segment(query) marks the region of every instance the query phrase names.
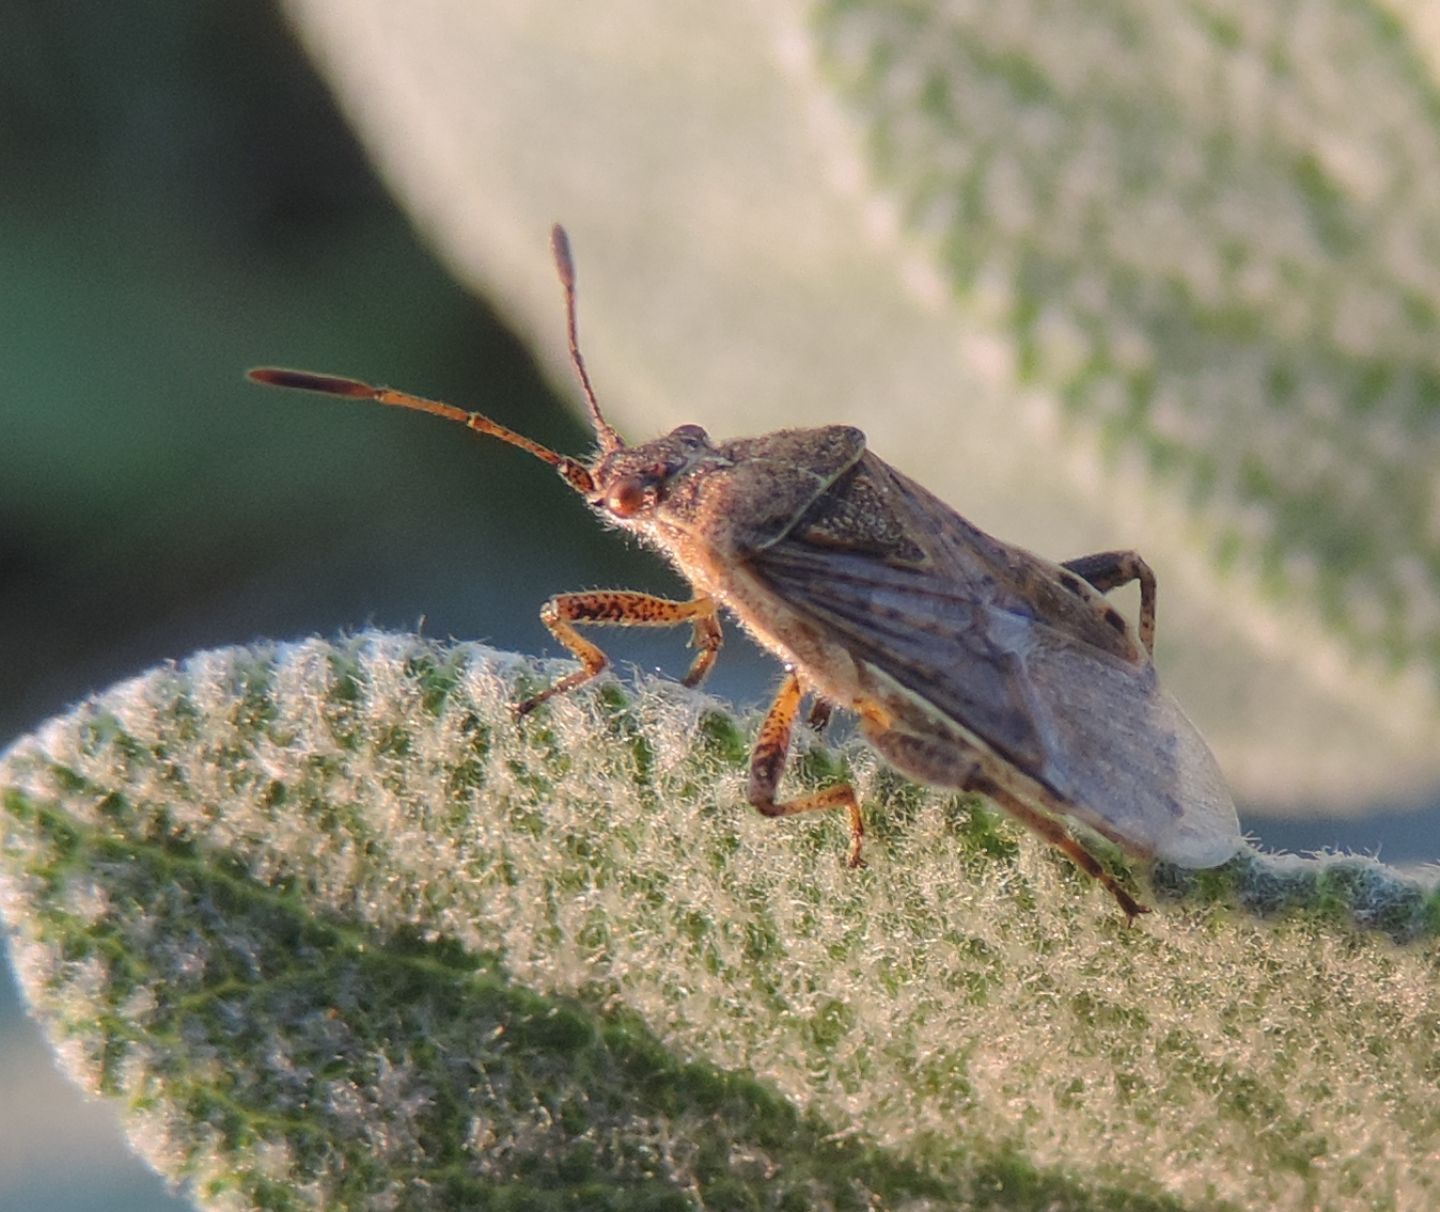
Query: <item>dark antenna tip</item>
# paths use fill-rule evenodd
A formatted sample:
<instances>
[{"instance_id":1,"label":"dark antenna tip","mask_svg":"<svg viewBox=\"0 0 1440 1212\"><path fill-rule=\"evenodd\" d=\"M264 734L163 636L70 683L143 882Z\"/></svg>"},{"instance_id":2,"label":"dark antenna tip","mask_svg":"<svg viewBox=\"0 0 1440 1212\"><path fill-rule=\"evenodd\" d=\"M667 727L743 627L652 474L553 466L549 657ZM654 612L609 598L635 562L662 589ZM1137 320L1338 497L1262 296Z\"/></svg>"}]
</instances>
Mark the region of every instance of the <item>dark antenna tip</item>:
<instances>
[{"instance_id":1,"label":"dark antenna tip","mask_svg":"<svg viewBox=\"0 0 1440 1212\"><path fill-rule=\"evenodd\" d=\"M574 264L568 236L563 226L557 223L552 226L551 237L552 253L558 275L564 291L566 313L567 335L571 363L583 392L594 429L602 450L607 453L624 447L624 442L603 416L579 348L576 312L576 282Z\"/></svg>"},{"instance_id":2,"label":"dark antenna tip","mask_svg":"<svg viewBox=\"0 0 1440 1212\"><path fill-rule=\"evenodd\" d=\"M562 284L567 291L573 291L575 283L574 265L568 235L561 224L555 222L551 231L551 243L552 255Z\"/></svg>"},{"instance_id":3,"label":"dark antenna tip","mask_svg":"<svg viewBox=\"0 0 1440 1212\"><path fill-rule=\"evenodd\" d=\"M281 388L294 389L355 398L370 398L374 396L376 388L360 381L343 377L282 368L260 367L247 371L247 378L257 383Z\"/></svg>"}]
</instances>

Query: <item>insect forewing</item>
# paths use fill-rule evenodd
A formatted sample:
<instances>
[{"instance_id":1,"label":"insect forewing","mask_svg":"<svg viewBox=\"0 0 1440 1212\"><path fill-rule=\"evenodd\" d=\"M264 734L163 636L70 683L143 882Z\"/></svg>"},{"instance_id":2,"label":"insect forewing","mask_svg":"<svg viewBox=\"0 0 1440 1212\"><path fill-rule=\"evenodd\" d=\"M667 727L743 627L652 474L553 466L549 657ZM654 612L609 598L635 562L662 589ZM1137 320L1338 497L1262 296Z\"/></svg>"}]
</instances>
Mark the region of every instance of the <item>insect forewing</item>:
<instances>
[{"instance_id":1,"label":"insect forewing","mask_svg":"<svg viewBox=\"0 0 1440 1212\"><path fill-rule=\"evenodd\" d=\"M1175 701L1159 686L1149 662L1138 668L1085 647L1044 625L1037 627L1020 661L1032 696L1034 717L1045 734L1044 781L1060 793L1080 820L1105 835L1154 856L1195 868L1212 867L1229 859L1239 844L1239 827L1234 804L1209 748Z\"/></svg>"},{"instance_id":2,"label":"insect forewing","mask_svg":"<svg viewBox=\"0 0 1440 1212\"><path fill-rule=\"evenodd\" d=\"M1235 808L1209 749L1176 704L1158 685L1153 667L1128 632L1118 633L1088 597L1063 590L1057 567L984 535L937 498L868 453L855 470L872 500L865 527L837 524L824 500L779 538L747 556L751 574L826 633L841 636L849 652L901 688L918 710L900 725L928 734L949 724L1052 793L1062 811L1133 851L1196 867L1214 866L1234 854L1239 836ZM857 484L844 484L837 503L855 495Z\"/></svg>"}]
</instances>

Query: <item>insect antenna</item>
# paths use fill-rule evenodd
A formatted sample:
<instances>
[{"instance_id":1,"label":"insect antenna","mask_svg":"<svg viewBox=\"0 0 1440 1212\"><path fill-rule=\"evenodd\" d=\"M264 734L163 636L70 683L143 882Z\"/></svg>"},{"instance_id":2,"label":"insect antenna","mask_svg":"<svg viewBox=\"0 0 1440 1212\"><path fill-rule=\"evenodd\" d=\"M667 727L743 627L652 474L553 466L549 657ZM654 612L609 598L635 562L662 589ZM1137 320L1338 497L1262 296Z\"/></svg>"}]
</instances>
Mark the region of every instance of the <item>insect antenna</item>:
<instances>
[{"instance_id":1,"label":"insect antenna","mask_svg":"<svg viewBox=\"0 0 1440 1212\"><path fill-rule=\"evenodd\" d=\"M377 386L350 378L282 368L263 367L249 370L246 376L255 382L282 388L308 391L347 398L372 400L381 404L429 413L463 425L478 433L495 438L524 450L553 467L581 494L592 494L595 490L594 480L587 468L575 459L560 454L480 414L383 386Z\"/></svg>"},{"instance_id":2,"label":"insect antenna","mask_svg":"<svg viewBox=\"0 0 1440 1212\"><path fill-rule=\"evenodd\" d=\"M552 227L551 245L558 275L564 290L568 341L571 361L586 400L590 417L603 453L608 454L625 446L623 440L603 417L579 347L576 311L576 276L568 237L563 227L557 223Z\"/></svg>"}]
</instances>

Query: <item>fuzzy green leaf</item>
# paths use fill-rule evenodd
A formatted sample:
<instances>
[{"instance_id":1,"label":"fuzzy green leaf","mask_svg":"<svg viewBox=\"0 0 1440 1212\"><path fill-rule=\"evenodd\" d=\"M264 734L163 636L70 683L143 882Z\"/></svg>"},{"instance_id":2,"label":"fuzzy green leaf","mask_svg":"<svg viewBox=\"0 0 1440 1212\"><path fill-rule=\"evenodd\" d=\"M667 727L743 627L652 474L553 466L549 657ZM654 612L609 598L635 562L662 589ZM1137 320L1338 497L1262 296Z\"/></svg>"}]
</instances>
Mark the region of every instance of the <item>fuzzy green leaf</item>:
<instances>
[{"instance_id":1,"label":"fuzzy green leaf","mask_svg":"<svg viewBox=\"0 0 1440 1212\"><path fill-rule=\"evenodd\" d=\"M554 672L485 648L371 633L345 641L208 652L117 687L18 743L0 762L0 899L22 985L68 1069L86 1088L118 1100L135 1146L205 1207L968 1208L1423 1207L1437 1199L1437 898L1370 860L1279 860L1247 852L1216 873L1152 872L1153 913L1130 929L1101 889L971 800L920 790L886 772L863 747L802 745L796 781L820 784L847 770L869 810L868 867L847 870L843 820L763 821L742 802L750 723L671 683L599 684L517 722L508 705Z\"/></svg>"}]
</instances>

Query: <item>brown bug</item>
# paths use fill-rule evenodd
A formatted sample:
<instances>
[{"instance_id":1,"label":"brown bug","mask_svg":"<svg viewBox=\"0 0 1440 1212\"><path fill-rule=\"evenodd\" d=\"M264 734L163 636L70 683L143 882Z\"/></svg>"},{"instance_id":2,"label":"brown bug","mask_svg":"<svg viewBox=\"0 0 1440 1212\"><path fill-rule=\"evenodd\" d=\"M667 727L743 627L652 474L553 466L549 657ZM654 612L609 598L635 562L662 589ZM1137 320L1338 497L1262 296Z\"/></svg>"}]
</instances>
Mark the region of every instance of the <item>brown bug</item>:
<instances>
[{"instance_id":1,"label":"brown bug","mask_svg":"<svg viewBox=\"0 0 1440 1212\"><path fill-rule=\"evenodd\" d=\"M618 589L555 595L540 611L547 628L580 661L580 668L515 708L521 714L598 676L608 659L577 626L692 626L696 656L683 682L695 686L709 673L723 641L717 613L722 606L785 664L786 673L750 755L748 799L770 818L843 807L850 817L850 865L859 864L864 821L849 783L783 801L776 796L802 695L813 694L817 722L837 706L856 713L863 736L892 766L924 783L985 794L1104 884L1130 918L1147 911L1070 835L1060 818L1073 818L1135 855L1202 869L1228 860L1240 843L1235 807L1211 753L1176 703L1159 687L1152 659L1157 587L1149 566L1133 551L1106 552L1056 564L992 538L867 450L863 432L848 425L789 430L716 445L698 425L683 425L655 441L629 447L603 417L578 346L573 263L564 229L554 227L551 247L564 291L569 350L600 449L588 463L552 451L474 412L350 379L268 367L248 372L254 381L430 412L521 448L554 467L606 523L634 532L669 559L694 588L686 602ZM1138 580L1138 633L1102 595Z\"/></svg>"}]
</instances>

